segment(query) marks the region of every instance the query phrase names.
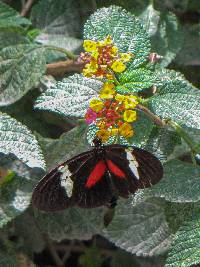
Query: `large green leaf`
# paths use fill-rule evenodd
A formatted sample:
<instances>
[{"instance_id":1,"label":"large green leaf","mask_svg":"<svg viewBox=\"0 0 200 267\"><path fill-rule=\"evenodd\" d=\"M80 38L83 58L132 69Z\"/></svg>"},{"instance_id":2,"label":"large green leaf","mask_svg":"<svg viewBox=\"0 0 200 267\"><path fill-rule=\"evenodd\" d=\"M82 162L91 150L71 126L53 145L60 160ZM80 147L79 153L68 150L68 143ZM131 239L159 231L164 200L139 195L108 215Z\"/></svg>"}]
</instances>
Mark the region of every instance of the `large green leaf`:
<instances>
[{"instance_id":1,"label":"large green leaf","mask_svg":"<svg viewBox=\"0 0 200 267\"><path fill-rule=\"evenodd\" d=\"M85 239L89 239L95 234L100 234L102 230L104 225L103 220L105 209L101 208L93 209L83 209L76 207L72 208L69 208L63 211L54 213L37 213L36 218L39 224L42 231L48 233L49 237L56 241L60 241L64 239L79 239L83 240Z\"/></svg>"},{"instance_id":2,"label":"large green leaf","mask_svg":"<svg viewBox=\"0 0 200 267\"><path fill-rule=\"evenodd\" d=\"M47 163L47 168L51 168L59 163L63 162L80 153L86 151L89 147L86 142L86 124L82 124L82 125L76 127L66 133L62 134L59 139L42 138L40 136L39 141L43 150L44 156Z\"/></svg>"},{"instance_id":3,"label":"large green leaf","mask_svg":"<svg viewBox=\"0 0 200 267\"><path fill-rule=\"evenodd\" d=\"M200 187L200 167L187 163L177 160L172 160L164 164L164 176L158 184L147 190L148 194L151 196L161 197L173 202L195 202L200 200L200 193L199 195Z\"/></svg>"},{"instance_id":4,"label":"large green leaf","mask_svg":"<svg viewBox=\"0 0 200 267\"><path fill-rule=\"evenodd\" d=\"M165 267L190 267L194 265L195 264L199 264L200 262L200 249L199 245L200 239L200 210L195 210L194 215L190 218L187 219L179 229L175 236L174 240L173 240L171 249L168 255L167 261L166 262Z\"/></svg>"},{"instance_id":5,"label":"large green leaf","mask_svg":"<svg viewBox=\"0 0 200 267\"><path fill-rule=\"evenodd\" d=\"M27 19L25 18L20 16L17 11L16 11L12 8L1 1L0 2L0 28L3 28L14 27L14 28L25 25L29 25L32 23Z\"/></svg>"},{"instance_id":6,"label":"large green leaf","mask_svg":"<svg viewBox=\"0 0 200 267\"><path fill-rule=\"evenodd\" d=\"M43 32L37 37L37 41L49 45L53 45L64 48L71 51L75 51L80 49L82 42L80 39L82 31L83 23L82 21L87 14L90 13L91 8L90 3L86 1L60 0L58 5L57 1L51 0L48 1L44 0L40 0L33 8L31 12L31 19L33 23L36 27L41 29Z\"/></svg>"},{"instance_id":7,"label":"large green leaf","mask_svg":"<svg viewBox=\"0 0 200 267\"><path fill-rule=\"evenodd\" d=\"M10 28L4 28L0 30L0 41L1 39L0 46L0 50L4 48L5 47L18 44L25 44L29 43L28 37L23 34L21 34L18 30Z\"/></svg>"},{"instance_id":8,"label":"large green leaf","mask_svg":"<svg viewBox=\"0 0 200 267\"><path fill-rule=\"evenodd\" d=\"M127 251L135 254L138 256L152 256L161 254L167 251L170 244L171 238L171 234L165 218L164 211L163 203L155 199L149 199L146 201L133 206L130 199L128 200L121 200L117 206L115 211L115 215L112 221L104 232L105 237L107 238L117 246L121 247Z\"/></svg>"},{"instance_id":9,"label":"large green leaf","mask_svg":"<svg viewBox=\"0 0 200 267\"><path fill-rule=\"evenodd\" d=\"M179 51L182 45L182 33L178 22L176 17L173 13L164 11L160 12L154 9L152 5L149 5L144 12L140 15L140 19L146 29L151 37L152 51L157 53L163 57L160 63L162 67L167 65L174 59L176 55Z\"/></svg>"},{"instance_id":10,"label":"large green leaf","mask_svg":"<svg viewBox=\"0 0 200 267\"><path fill-rule=\"evenodd\" d=\"M115 44L121 52L130 52L134 54L133 60L130 64L131 67L137 67L146 61L148 56L150 52L150 42L147 34L141 25L135 17L121 8L116 6L111 6L108 8L102 8L96 11L89 19L86 23L84 27L84 38L94 40L103 40L107 35L111 35Z\"/></svg>"},{"instance_id":11,"label":"large green leaf","mask_svg":"<svg viewBox=\"0 0 200 267\"><path fill-rule=\"evenodd\" d=\"M163 162L167 160L168 156L172 154L176 146L180 144L181 143L181 139L174 131L170 131L164 128L154 128L149 137L149 138L144 146L145 149L152 153L156 156Z\"/></svg>"},{"instance_id":12,"label":"large green leaf","mask_svg":"<svg viewBox=\"0 0 200 267\"><path fill-rule=\"evenodd\" d=\"M39 168L45 169L45 165L42 153L37 141L33 134L28 130L26 126L23 125L17 121L6 114L0 113L0 153L6 154L6 155L10 154L14 154L17 158L21 160L28 166L32 168L36 167Z\"/></svg>"},{"instance_id":13,"label":"large green leaf","mask_svg":"<svg viewBox=\"0 0 200 267\"><path fill-rule=\"evenodd\" d=\"M5 48L0 51L0 106L8 105L16 101L22 97L29 90L38 84L40 79L45 72L45 62L44 51L42 47L34 45L27 45L16 45L10 46Z\"/></svg>"},{"instance_id":14,"label":"large green leaf","mask_svg":"<svg viewBox=\"0 0 200 267\"><path fill-rule=\"evenodd\" d=\"M101 88L103 84L102 82L91 78L87 78L80 74L75 74L75 75L68 77L57 83L55 87L49 89L45 92L37 99L35 107L39 109L44 110L52 111L64 116L82 117L84 116L89 105L90 99L98 97L98 92Z\"/></svg>"},{"instance_id":15,"label":"large green leaf","mask_svg":"<svg viewBox=\"0 0 200 267\"><path fill-rule=\"evenodd\" d=\"M200 114L200 94L199 90L183 78L183 76L178 73L176 75L174 71L166 71L168 72L163 71L162 83L162 85L158 87L159 89L157 93L152 97L150 99L149 104L150 108L154 113L162 118L169 118L180 124L184 125L188 127L200 129L200 122L199 118Z\"/></svg>"},{"instance_id":16,"label":"large green leaf","mask_svg":"<svg viewBox=\"0 0 200 267\"><path fill-rule=\"evenodd\" d=\"M137 68L139 69L129 69L121 74L119 77L119 81L121 85L117 85L116 89L119 93L126 94L126 93L130 94L134 92L137 92L150 87L154 84L156 83L156 78L153 72L149 70L141 68Z\"/></svg>"},{"instance_id":17,"label":"large green leaf","mask_svg":"<svg viewBox=\"0 0 200 267\"><path fill-rule=\"evenodd\" d=\"M198 44L200 43L200 24L191 24L187 25L184 25L183 34L183 38L184 40L182 49L180 51L175 59L175 63L181 66L185 65L188 66L188 65L193 66L199 66L200 64L200 48Z\"/></svg>"},{"instance_id":18,"label":"large green leaf","mask_svg":"<svg viewBox=\"0 0 200 267\"><path fill-rule=\"evenodd\" d=\"M0 228L1 228L14 218L24 212L30 204L32 192L34 187L38 181L44 173L41 169L34 169L36 168L31 169L24 164L20 161L13 157L9 156L0 157L0 163L1 169L5 170L14 171L14 176L9 181L5 181L0 184L0 200L1 198L0 207ZM5 178L1 177L1 180Z\"/></svg>"}]
</instances>

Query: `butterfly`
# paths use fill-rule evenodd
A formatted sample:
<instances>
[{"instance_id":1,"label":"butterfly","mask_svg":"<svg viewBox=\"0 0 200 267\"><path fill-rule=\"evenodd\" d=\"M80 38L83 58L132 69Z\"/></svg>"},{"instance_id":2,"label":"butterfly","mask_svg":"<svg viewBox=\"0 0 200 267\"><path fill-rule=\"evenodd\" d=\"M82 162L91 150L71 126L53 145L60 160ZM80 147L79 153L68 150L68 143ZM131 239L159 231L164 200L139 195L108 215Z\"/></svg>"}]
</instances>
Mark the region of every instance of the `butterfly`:
<instances>
[{"instance_id":1,"label":"butterfly","mask_svg":"<svg viewBox=\"0 0 200 267\"><path fill-rule=\"evenodd\" d=\"M94 148L78 155L62 163L45 175L39 182L35 188L33 193L32 200L33 206L40 210L47 211L56 211L65 209L74 205L84 208L92 208L107 205L119 197L127 198L141 188L148 188L160 181L163 175L163 168L161 162L152 154L142 149L136 147L117 144L107 145L102 145L101 140L95 137L94 142Z\"/></svg>"}]
</instances>

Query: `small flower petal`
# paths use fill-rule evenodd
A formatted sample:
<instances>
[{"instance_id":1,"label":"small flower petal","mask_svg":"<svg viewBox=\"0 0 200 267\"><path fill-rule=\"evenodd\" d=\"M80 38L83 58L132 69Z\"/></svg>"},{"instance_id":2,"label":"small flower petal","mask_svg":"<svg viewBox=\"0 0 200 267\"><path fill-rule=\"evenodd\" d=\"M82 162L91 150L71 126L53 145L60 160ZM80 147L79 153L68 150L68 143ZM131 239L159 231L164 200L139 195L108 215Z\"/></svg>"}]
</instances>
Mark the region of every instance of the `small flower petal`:
<instances>
[{"instance_id":1,"label":"small flower petal","mask_svg":"<svg viewBox=\"0 0 200 267\"><path fill-rule=\"evenodd\" d=\"M96 136L104 142L108 140L110 136L110 135L109 131L105 130L106 129L103 129L99 130L96 134Z\"/></svg>"},{"instance_id":2,"label":"small flower petal","mask_svg":"<svg viewBox=\"0 0 200 267\"><path fill-rule=\"evenodd\" d=\"M137 105L139 102L138 103L138 98L136 96L130 95L129 96L125 96L124 99L124 105L126 109L134 109Z\"/></svg>"},{"instance_id":3,"label":"small flower petal","mask_svg":"<svg viewBox=\"0 0 200 267\"><path fill-rule=\"evenodd\" d=\"M90 40L84 40L83 46L86 52L93 52L97 50L97 42Z\"/></svg>"},{"instance_id":4,"label":"small flower petal","mask_svg":"<svg viewBox=\"0 0 200 267\"><path fill-rule=\"evenodd\" d=\"M124 121L131 122L135 121L137 117L137 115L136 111L132 110L126 110L123 115Z\"/></svg>"},{"instance_id":5,"label":"small flower petal","mask_svg":"<svg viewBox=\"0 0 200 267\"><path fill-rule=\"evenodd\" d=\"M123 72L126 68L125 64L121 61L119 60L118 60L114 61L114 62L111 66L111 67L114 72L118 72L119 73Z\"/></svg>"},{"instance_id":6,"label":"small flower petal","mask_svg":"<svg viewBox=\"0 0 200 267\"><path fill-rule=\"evenodd\" d=\"M97 99L93 99L92 101L91 99L90 106L90 107L93 111L98 112L103 109L104 103L103 102Z\"/></svg>"},{"instance_id":7,"label":"small flower petal","mask_svg":"<svg viewBox=\"0 0 200 267\"><path fill-rule=\"evenodd\" d=\"M115 93L114 87L115 87L113 83L111 83L105 82L102 89L101 89L99 94L100 98L105 99L112 99Z\"/></svg>"},{"instance_id":8,"label":"small flower petal","mask_svg":"<svg viewBox=\"0 0 200 267\"><path fill-rule=\"evenodd\" d=\"M120 55L121 59L120 57L121 61L126 62L130 61L130 60L132 56L132 54L130 53L120 53Z\"/></svg>"}]
</instances>

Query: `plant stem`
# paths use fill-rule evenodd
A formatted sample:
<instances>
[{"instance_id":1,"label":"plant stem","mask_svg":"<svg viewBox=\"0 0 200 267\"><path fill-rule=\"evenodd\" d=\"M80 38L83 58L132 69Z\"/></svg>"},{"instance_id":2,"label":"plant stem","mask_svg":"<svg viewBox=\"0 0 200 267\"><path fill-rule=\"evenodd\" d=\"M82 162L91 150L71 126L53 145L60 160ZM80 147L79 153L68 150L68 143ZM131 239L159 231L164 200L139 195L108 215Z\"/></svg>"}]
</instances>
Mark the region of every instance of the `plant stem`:
<instances>
[{"instance_id":1,"label":"plant stem","mask_svg":"<svg viewBox=\"0 0 200 267\"><path fill-rule=\"evenodd\" d=\"M44 233L43 237L47 246L47 247L49 250L52 256L57 267L64 267L64 265L63 261L62 261L57 253L57 252L52 242L46 233L45 235Z\"/></svg>"},{"instance_id":2,"label":"plant stem","mask_svg":"<svg viewBox=\"0 0 200 267\"><path fill-rule=\"evenodd\" d=\"M36 0L28 0L24 6L23 7L20 14L21 16L25 17L28 13L30 9L35 1Z\"/></svg>"},{"instance_id":3,"label":"plant stem","mask_svg":"<svg viewBox=\"0 0 200 267\"><path fill-rule=\"evenodd\" d=\"M192 140L189 135L185 132L181 126L175 122L171 120L168 120L166 123L174 128L176 131L180 136L187 144L190 148L192 153L195 154L196 154L200 153L200 151L197 146Z\"/></svg>"},{"instance_id":4,"label":"plant stem","mask_svg":"<svg viewBox=\"0 0 200 267\"><path fill-rule=\"evenodd\" d=\"M160 118L156 115L151 112L148 108L140 104L139 103L136 107L136 109L143 111L156 125L161 126L161 127L166 126L166 125L165 121Z\"/></svg>"},{"instance_id":5,"label":"plant stem","mask_svg":"<svg viewBox=\"0 0 200 267\"><path fill-rule=\"evenodd\" d=\"M78 56L79 55L76 55L72 52L60 47L53 46L47 45L44 46L44 47L50 50L54 50L62 53L66 55L69 59L76 60Z\"/></svg>"}]
</instances>

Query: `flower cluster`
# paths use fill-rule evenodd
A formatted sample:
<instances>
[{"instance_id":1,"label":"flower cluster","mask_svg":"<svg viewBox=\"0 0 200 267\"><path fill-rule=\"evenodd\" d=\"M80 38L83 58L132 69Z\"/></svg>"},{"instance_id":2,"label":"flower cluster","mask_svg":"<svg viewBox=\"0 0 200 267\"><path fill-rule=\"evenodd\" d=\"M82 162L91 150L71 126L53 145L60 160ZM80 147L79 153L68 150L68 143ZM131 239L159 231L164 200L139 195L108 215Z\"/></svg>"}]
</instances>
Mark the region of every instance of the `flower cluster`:
<instances>
[{"instance_id":1,"label":"flower cluster","mask_svg":"<svg viewBox=\"0 0 200 267\"><path fill-rule=\"evenodd\" d=\"M82 73L87 77L93 77L104 78L104 83L99 93L98 99L92 99L86 114L85 117L87 124L95 124L98 128L96 135L98 137L105 143L111 137L123 136L125 138L131 138L134 134L132 124L137 118L135 108L138 103L138 99L137 96L131 95L126 95L118 94L116 90L117 81L116 74L123 72L126 68L125 63L129 61L133 55L129 53L120 53L117 48L113 43L111 37L107 36L103 41L99 41L85 40L83 45L86 52L81 54L79 58L85 65Z\"/></svg>"},{"instance_id":2,"label":"flower cluster","mask_svg":"<svg viewBox=\"0 0 200 267\"><path fill-rule=\"evenodd\" d=\"M88 124L95 123L99 129L96 135L104 142L108 140L111 136L122 136L126 138L132 137L134 133L132 126L130 123L135 121L137 117L136 112L134 109L138 103L137 97L133 95L123 95L116 93L114 89L114 84L106 82L101 90L99 95L99 99L95 99L91 100L89 109L88 109L85 117Z\"/></svg>"},{"instance_id":3,"label":"flower cluster","mask_svg":"<svg viewBox=\"0 0 200 267\"><path fill-rule=\"evenodd\" d=\"M114 79L113 78L114 73L113 72L119 73L123 72L126 68L126 67L125 63L129 61L131 59L132 55L131 53L119 53L118 49L113 43L111 36L108 35L103 41L99 41L85 40L83 44L83 46L86 52L81 54L78 61L82 61L85 65L84 69L83 70L83 75L87 77L95 76L97 77L101 77L101 78L105 77L110 80Z\"/></svg>"}]
</instances>

